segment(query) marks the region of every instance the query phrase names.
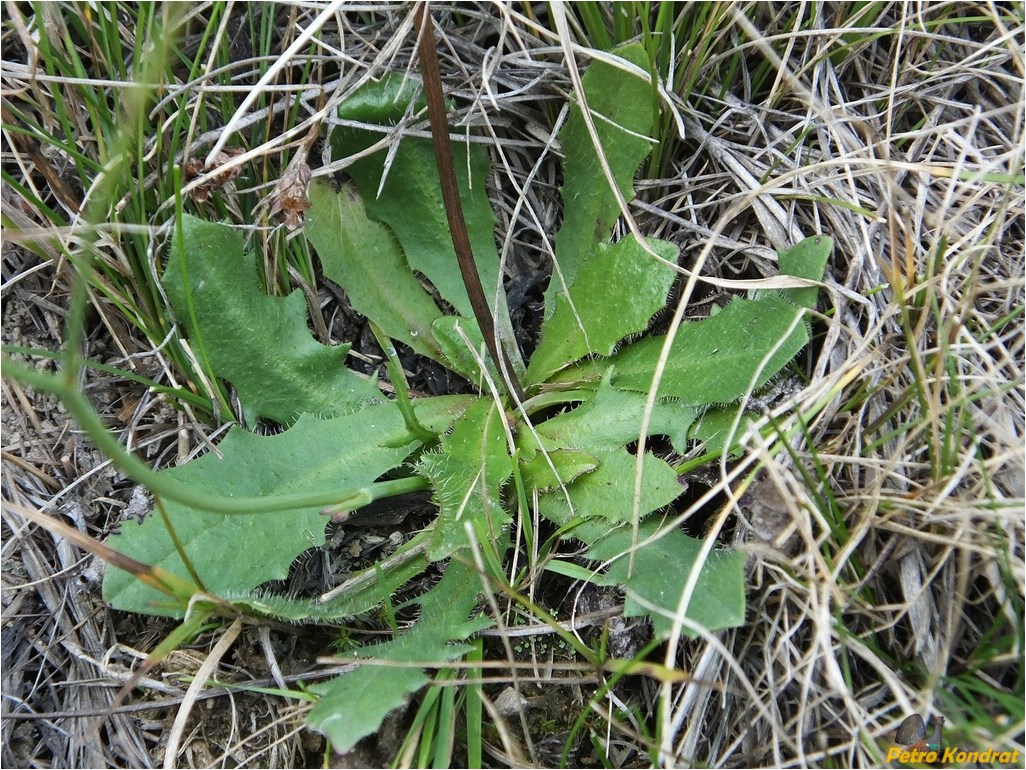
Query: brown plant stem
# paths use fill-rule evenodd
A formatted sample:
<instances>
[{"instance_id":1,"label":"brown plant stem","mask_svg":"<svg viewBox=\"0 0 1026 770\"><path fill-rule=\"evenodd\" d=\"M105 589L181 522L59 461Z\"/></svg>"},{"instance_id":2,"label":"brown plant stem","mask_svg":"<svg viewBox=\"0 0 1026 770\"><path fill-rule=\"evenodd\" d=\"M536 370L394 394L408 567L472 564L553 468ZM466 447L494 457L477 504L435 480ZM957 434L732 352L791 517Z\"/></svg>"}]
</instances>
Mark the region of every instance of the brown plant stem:
<instances>
[{"instance_id":1,"label":"brown plant stem","mask_svg":"<svg viewBox=\"0 0 1026 770\"><path fill-rule=\"evenodd\" d=\"M507 355L497 344L494 322L476 267L460 200L455 172L439 66L429 6L428 2L419 2L416 9L415 26L420 30L419 51L430 125L444 204L450 232L462 277L478 324L496 366L505 374L505 381L513 397L519 402L525 401L525 394Z\"/></svg>"}]
</instances>

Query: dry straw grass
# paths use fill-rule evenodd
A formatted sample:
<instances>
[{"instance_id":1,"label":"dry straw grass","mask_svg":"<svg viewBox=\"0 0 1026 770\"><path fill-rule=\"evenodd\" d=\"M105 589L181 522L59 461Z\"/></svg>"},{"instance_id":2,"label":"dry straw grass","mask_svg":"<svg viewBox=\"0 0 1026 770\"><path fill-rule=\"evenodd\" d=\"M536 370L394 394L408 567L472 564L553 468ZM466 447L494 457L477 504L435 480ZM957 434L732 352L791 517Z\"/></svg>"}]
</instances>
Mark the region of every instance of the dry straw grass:
<instances>
[{"instance_id":1,"label":"dry straw grass","mask_svg":"<svg viewBox=\"0 0 1026 770\"><path fill-rule=\"evenodd\" d=\"M661 763L709 766L878 765L893 730L908 713L943 714L951 744L1025 749L1021 708L1024 558L1023 349L1024 228L1023 165L1023 25L1019 6L892 4L854 21L825 5L795 29L789 6L730 5L702 70L712 79L739 68L727 94L709 82L705 97L683 101L669 82L664 94L673 133L659 179L641 181L630 211L638 230L680 243L686 268L700 271L691 302L774 273L772 254L804 234L825 233L836 241L802 381L761 405L757 426L745 435L746 453L706 475L710 491L681 515L709 517L708 533L751 551L748 623L739 629L665 647L663 663L692 672L693 681L643 688L630 717L608 700L611 763L647 761L637 750L654 752ZM95 740L87 731L124 681L138 651L152 649L168 628L107 612L98 599L98 565L86 554L5 512L3 554L3 765L8 766L149 766L161 760L187 664L170 661L145 683L151 704L117 709ZM548 264L559 211L558 146L550 136L573 86L566 56L583 68L594 54L571 18L557 35L558 9L530 14L519 5L434 7L445 36L438 48L456 123L490 146L495 170L492 189L508 272L523 275ZM228 143L251 148L232 162L254 169L245 188L226 195L230 211L248 191L266 195L284 169L283 150L310 151L340 101L366 78L414 68L412 18L406 6L369 4L345 9L281 8L276 36L310 62L310 75L300 84L284 55L271 62L258 87L282 90L276 107L219 116L226 128L194 133L189 155L201 158ZM85 532L105 533L135 507L131 489L93 452L53 401L4 381L3 499L63 516ZM4 180L4 343L60 347L69 273L59 251L81 242L80 232L54 226L45 212L19 198ZM271 696L231 696L216 688L204 692L175 763L291 766L318 759L304 747L296 715ZM131 446L159 466L172 465L209 441L202 423L112 374L89 372L82 383ZM66 99L86 154L94 131L75 84L46 76L32 52L31 20L14 8L4 23L4 100L54 123L46 108ZM68 181L68 152L18 139L5 112L3 171L69 216L90 190ZM86 338L90 357L170 384L182 373L96 292L97 317ZM190 120L211 107L218 92L206 75L172 86L186 96ZM751 495L777 514L767 526L739 496L737 480L758 462L767 466ZM99 241L101 257L123 271L128 264L115 213ZM748 88L759 62L772 62L772 84L756 98ZM58 4L42 13L58 29L75 10ZM194 42L210 9L200 4L189 11ZM151 185L174 163L154 150ZM288 93L301 104L297 119L283 126ZM237 663L237 679L260 678L259 667ZM169 198L151 220L136 225L160 225L171 211ZM255 69L242 44L234 71ZM216 35L239 36L227 17ZM690 52L678 51L682 73Z\"/></svg>"}]
</instances>

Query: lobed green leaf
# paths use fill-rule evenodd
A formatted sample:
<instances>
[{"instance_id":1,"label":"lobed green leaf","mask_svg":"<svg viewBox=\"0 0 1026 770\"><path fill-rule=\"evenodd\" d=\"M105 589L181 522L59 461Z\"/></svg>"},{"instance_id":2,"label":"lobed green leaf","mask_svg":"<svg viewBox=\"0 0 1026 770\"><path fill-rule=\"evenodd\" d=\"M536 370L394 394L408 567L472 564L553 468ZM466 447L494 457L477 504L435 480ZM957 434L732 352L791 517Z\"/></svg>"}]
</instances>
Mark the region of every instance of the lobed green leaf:
<instances>
[{"instance_id":1,"label":"lobed green leaf","mask_svg":"<svg viewBox=\"0 0 1026 770\"><path fill-rule=\"evenodd\" d=\"M759 388L788 363L809 342L807 323L797 319L802 311L776 295L767 295L755 300L734 299L725 308L705 319L682 325L673 342L658 392L661 397L671 397L695 406L736 401L750 390ZM629 346L610 359L614 369L612 383L618 388L646 392L651 388L655 368L662 351L664 337L652 337Z\"/></svg>"},{"instance_id":2,"label":"lobed green leaf","mask_svg":"<svg viewBox=\"0 0 1026 770\"><path fill-rule=\"evenodd\" d=\"M390 152L384 149L353 161L346 169L365 199L368 216L391 227L413 269L428 278L443 298L469 320L475 317L459 269L444 208L433 145L430 139L406 136ZM452 149L462 208L477 269L486 295L492 299L492 314L513 363L520 360L515 348L505 296L499 288L499 260L494 233L496 220L487 195L488 156L479 144L456 142ZM394 76L379 83L369 83L339 107L340 120L388 126L397 124L410 108L410 90ZM346 126L334 130L331 140L335 158L348 158L364 151L380 141L384 134L367 128Z\"/></svg>"},{"instance_id":3,"label":"lobed green leaf","mask_svg":"<svg viewBox=\"0 0 1026 770\"><path fill-rule=\"evenodd\" d=\"M330 681L313 685L309 689L322 697L307 716L308 724L329 739L335 752L347 752L363 737L376 731L389 711L403 704L410 695L423 687L429 681L420 666L364 666ZM393 641L360 650L362 655L399 664L436 662L440 665L465 653L469 647L464 644L452 644L466 639L492 622L486 617L470 618L481 589L480 580L472 568L455 559L449 562L442 580L429 592L417 600L421 607L420 619L400 637Z\"/></svg>"},{"instance_id":4,"label":"lobed green leaf","mask_svg":"<svg viewBox=\"0 0 1026 770\"><path fill-rule=\"evenodd\" d=\"M397 406L392 402L366 408L359 412L326 421L305 415L283 434L258 436L239 428L232 429L217 449L185 465L161 472L181 484L227 497L271 497L310 490L369 486L381 475L399 466L418 444L410 436ZM285 578L294 559L303 551L323 544L326 521L320 507L293 508L265 514L233 515L204 512L168 501L164 505L180 542L208 591L216 595L246 592L266 582ZM189 575L160 516L152 512L140 525L128 524L106 543L122 553L185 578ZM103 582L104 599L118 609L149 614L178 614L159 605L164 597L121 570L108 569ZM466 399L434 399L417 411L421 423L442 431Z\"/></svg>"},{"instance_id":5,"label":"lobed green leaf","mask_svg":"<svg viewBox=\"0 0 1026 770\"><path fill-rule=\"evenodd\" d=\"M721 453L726 450L728 437L732 437L733 442L728 450L732 453L736 453L738 448L736 441L747 429L754 418L752 414L747 413L742 415L735 430L731 433L738 412L737 405L725 407L713 407L705 411L695 423L690 434L691 438L702 443L704 451L708 453Z\"/></svg>"},{"instance_id":6,"label":"lobed green leaf","mask_svg":"<svg viewBox=\"0 0 1026 770\"><path fill-rule=\"evenodd\" d=\"M796 356L809 340L808 323L800 317L806 308L814 307L819 289L815 287L778 291L760 291L752 301L736 298L725 308L705 319L681 325L674 340L659 391L660 396L669 396L691 405L729 403L737 400L750 390L759 388ZM609 360L615 368L612 383L622 389L646 391L652 386L652 374L661 353L664 337L653 337L631 345ZM830 238L819 236L806 239L779 255L781 273L820 281L833 244Z\"/></svg>"},{"instance_id":7,"label":"lobed green leaf","mask_svg":"<svg viewBox=\"0 0 1026 770\"><path fill-rule=\"evenodd\" d=\"M813 236L804 239L793 247L778 254L778 266L781 275L788 275L815 281L822 281L826 265L833 248L833 240L825 236ZM815 308L820 288L813 286L802 288L780 290L780 295L795 305L811 309ZM771 292L765 291L757 293L757 297Z\"/></svg>"},{"instance_id":8,"label":"lobed green leaf","mask_svg":"<svg viewBox=\"0 0 1026 770\"><path fill-rule=\"evenodd\" d=\"M418 472L431 482L440 511L429 550L429 559L438 560L467 545L466 523L470 523L475 534L484 542L495 542L511 518L502 505L500 491L512 473L512 459L509 454L503 422L504 416L490 400L482 398L474 402L455 424L451 433L443 438L439 451L425 454L417 465Z\"/></svg>"},{"instance_id":9,"label":"lobed green leaf","mask_svg":"<svg viewBox=\"0 0 1026 770\"><path fill-rule=\"evenodd\" d=\"M440 361L442 352L432 333L431 324L442 317L441 311L410 268L400 247L389 228L368 218L362 201L350 184L336 193L327 181L315 180L309 191L311 207L307 215L306 236L316 249L326 277L343 287L353 308L376 323L388 336L407 345L418 353Z\"/></svg>"},{"instance_id":10,"label":"lobed green leaf","mask_svg":"<svg viewBox=\"0 0 1026 770\"><path fill-rule=\"evenodd\" d=\"M581 105L573 104L566 124L559 136L564 152L563 223L555 239L557 266L545 297L546 319L556 312L556 296L573 286L580 269L601 243L608 243L620 210L585 122ZM604 61L596 60L589 65L582 79L585 93L603 156L624 199L629 201L634 197L633 175L652 147L650 136L655 115L651 84ZM648 68L648 57L641 44L632 44L614 51L619 57L644 69Z\"/></svg>"},{"instance_id":11,"label":"lobed green leaf","mask_svg":"<svg viewBox=\"0 0 1026 770\"><path fill-rule=\"evenodd\" d=\"M539 452L525 452L519 466L526 488L545 492L556 489L571 482L583 474L593 471L599 466L598 458L585 452L566 449L550 449L545 453Z\"/></svg>"},{"instance_id":12,"label":"lobed green leaf","mask_svg":"<svg viewBox=\"0 0 1026 770\"><path fill-rule=\"evenodd\" d=\"M612 528L630 522L634 505L635 456L622 447L615 449L591 450L587 453L598 461L597 468L578 477L567 486L570 502L561 490L543 492L539 499L539 510L542 515L560 526L576 524L573 536L585 542L593 542ZM667 463L648 452L643 461L640 515L644 516L653 511L670 503L682 493L683 489L674 471Z\"/></svg>"},{"instance_id":13,"label":"lobed green leaf","mask_svg":"<svg viewBox=\"0 0 1026 770\"><path fill-rule=\"evenodd\" d=\"M556 293L554 314L544 323L540 342L531 359L526 375L528 384L543 382L554 372L589 354L610 355L620 341L629 335L644 331L653 315L663 307L675 276L674 271L648 254L632 235L612 245L600 244L584 260L568 293ZM668 242L649 239L648 246L668 262L676 263L678 249Z\"/></svg>"},{"instance_id":14,"label":"lobed green leaf","mask_svg":"<svg viewBox=\"0 0 1026 770\"><path fill-rule=\"evenodd\" d=\"M405 704L409 696L422 688L430 679L420 667L399 667L374 665L361 667L329 681L310 685L309 690L321 698L306 716L307 725L329 739L335 752L343 753L349 751L362 738L375 732L389 712Z\"/></svg>"},{"instance_id":15,"label":"lobed green leaf","mask_svg":"<svg viewBox=\"0 0 1026 770\"><path fill-rule=\"evenodd\" d=\"M307 306L298 289L285 298L270 297L259 288L255 258L244 254L242 235L236 228L183 215L180 238L176 235L162 281L179 322L185 325L195 352L216 376L229 380L236 388L248 418L264 417L287 425L303 413L334 415L383 399L374 382L359 376L345 367L345 358L350 346L324 346L313 339L307 326Z\"/></svg>"},{"instance_id":16,"label":"lobed green leaf","mask_svg":"<svg viewBox=\"0 0 1026 770\"><path fill-rule=\"evenodd\" d=\"M429 562L423 554L413 554L422 544L419 537L415 537L398 548L389 558L393 565L387 571L371 566L362 572L344 577L347 583L361 577L369 578L345 592L326 601L316 598L302 598L272 594L262 590L243 592L226 591L220 597L245 613L280 621L298 623L309 622L336 623L369 611L381 605L406 583L429 566ZM405 551L410 557L406 559L398 559Z\"/></svg>"},{"instance_id":17,"label":"lobed green leaf","mask_svg":"<svg viewBox=\"0 0 1026 770\"><path fill-rule=\"evenodd\" d=\"M552 442L549 446L614 449L638 440L647 399L642 393L616 390L611 383L613 372L611 368L606 372L593 397L573 410L559 414L537 426L538 433ZM699 413L699 409L674 401L657 401L653 406L648 428L648 435L667 435L677 452L684 453L689 430Z\"/></svg>"},{"instance_id":18,"label":"lobed green leaf","mask_svg":"<svg viewBox=\"0 0 1026 770\"><path fill-rule=\"evenodd\" d=\"M695 568L702 541L688 536L674 528L639 548L634 555L633 572L629 572L632 531L628 528L622 528L610 533L592 546L586 556L597 561L613 560L608 570L597 582L606 585L625 585L627 590L624 614L628 617L651 616L656 637L668 637L691 571ZM686 618L712 631L738 626L744 621L745 602L744 579L745 555L739 552L714 551L702 565L697 585L686 608ZM642 543L654 535L661 525L655 521L644 523L639 529L637 542ZM685 627L682 632L694 638L696 632Z\"/></svg>"}]
</instances>

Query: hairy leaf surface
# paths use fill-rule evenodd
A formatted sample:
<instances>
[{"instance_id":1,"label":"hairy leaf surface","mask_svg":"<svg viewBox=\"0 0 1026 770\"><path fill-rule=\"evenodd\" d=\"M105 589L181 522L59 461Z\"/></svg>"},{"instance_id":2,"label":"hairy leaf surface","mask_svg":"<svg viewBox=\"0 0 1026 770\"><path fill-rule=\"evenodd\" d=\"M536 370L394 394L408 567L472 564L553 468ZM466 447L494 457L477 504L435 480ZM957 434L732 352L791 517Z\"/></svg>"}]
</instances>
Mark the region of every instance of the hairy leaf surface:
<instances>
[{"instance_id":1,"label":"hairy leaf surface","mask_svg":"<svg viewBox=\"0 0 1026 770\"><path fill-rule=\"evenodd\" d=\"M808 342L808 330L805 323L797 319L802 311L776 295L768 295L755 300L736 299L719 312L703 320L681 325L675 338L658 392L660 396L676 398L689 405L734 402L750 390L760 387L789 362ZM654 370L662 350L664 337L652 337L629 346L610 359L615 369L612 381L617 388L646 392L651 388Z\"/></svg>"},{"instance_id":2,"label":"hairy leaf surface","mask_svg":"<svg viewBox=\"0 0 1026 770\"><path fill-rule=\"evenodd\" d=\"M254 256L244 255L242 234L236 228L183 215L181 239L176 235L162 281L179 322L185 325L194 351L216 376L229 380L237 389L247 416L268 418L288 425L303 413L332 415L349 411L382 398L373 381L359 376L344 366L348 346L324 346L312 338L307 326L307 306L299 290L282 299L266 295L259 287Z\"/></svg>"},{"instance_id":3,"label":"hairy leaf surface","mask_svg":"<svg viewBox=\"0 0 1026 770\"><path fill-rule=\"evenodd\" d=\"M520 472L527 488L542 491L549 491L570 483L581 475L595 470L599 464L598 459L592 455L584 452L566 449L551 449L546 453L530 451L523 455L520 464Z\"/></svg>"},{"instance_id":4,"label":"hairy leaf surface","mask_svg":"<svg viewBox=\"0 0 1026 770\"><path fill-rule=\"evenodd\" d=\"M531 359L527 374L528 383L542 382L554 372L589 354L610 355L620 341L629 335L644 331L653 315L662 308L675 276L674 271L648 254L631 235L613 245L599 244L584 261L568 294L560 292L556 296L554 314L544 324L540 342ZM675 264L678 254L677 247L667 242L648 239L649 246L664 259Z\"/></svg>"},{"instance_id":5,"label":"hairy leaf surface","mask_svg":"<svg viewBox=\"0 0 1026 770\"><path fill-rule=\"evenodd\" d=\"M587 554L588 558L598 561L614 560L599 583L607 585L627 585L627 596L624 613L629 617L650 615L656 636L667 637L684 589L703 543L673 528L640 548L635 553L633 574L629 574L632 533L629 528L622 528L611 533L594 544ZM744 553L713 551L702 566L698 582L686 610L686 617L711 631L737 626L743 622L745 605L744 580ZM654 535L659 528L659 522L646 522L639 529L637 542L642 543ZM689 636L696 636L695 632L684 627L683 632Z\"/></svg>"},{"instance_id":6,"label":"hairy leaf surface","mask_svg":"<svg viewBox=\"0 0 1026 770\"><path fill-rule=\"evenodd\" d=\"M365 408L359 412L326 421L305 415L286 432L264 437L234 428L212 453L162 473L191 488L229 497L273 496L314 490L358 488L372 484L379 476L401 464L417 444L409 435L397 405L390 403ZM248 591L268 581L286 578L291 562L304 550L324 544L325 519L320 506L246 515L203 512L169 501L164 504L177 536L207 589L215 594ZM120 533L107 540L110 546L130 556L183 577L189 576L159 515L152 511L141 525L126 523ZM121 570L109 569L104 578L104 598L118 609L153 614L177 614L157 606L163 597ZM440 399L424 405L417 413L422 423L442 430L467 399Z\"/></svg>"},{"instance_id":7,"label":"hairy leaf surface","mask_svg":"<svg viewBox=\"0 0 1026 770\"><path fill-rule=\"evenodd\" d=\"M405 136L389 152L384 149L356 160L346 168L363 196L370 217L389 226L401 244L410 266L430 280L443 298L468 320L474 317L455 254L444 207L432 140ZM462 208L477 269L501 336L514 364L520 359L515 349L504 292L498 290L499 260L494 233L496 220L487 195L488 155L480 145L467 142L454 142L452 148ZM393 76L378 83L369 83L339 107L339 119L386 126L398 124L409 111L411 90ZM385 134L365 128L346 126L332 132L332 145L336 159L353 156L378 143Z\"/></svg>"},{"instance_id":8,"label":"hairy leaf surface","mask_svg":"<svg viewBox=\"0 0 1026 770\"><path fill-rule=\"evenodd\" d=\"M343 576L346 584L361 577L367 578L330 600L323 601L319 598L303 598L279 595L260 590L244 592L225 591L221 597L243 611L276 620L291 622L340 622L371 610L389 600L392 595L411 579L429 567L430 563L422 553L415 553L422 545L424 534L406 542L390 555L393 565L387 570L381 570L372 565L362 572ZM394 564L404 552L410 555Z\"/></svg>"},{"instance_id":9,"label":"hairy leaf surface","mask_svg":"<svg viewBox=\"0 0 1026 770\"><path fill-rule=\"evenodd\" d=\"M556 295L572 287L585 260L595 252L599 244L608 243L620 210L583 117L581 104L572 104L567 122L559 136L565 155L563 163L565 182L561 191L564 209L563 223L555 239L557 266L545 296L546 319L556 311ZM651 83L603 61L595 60L589 64L582 81L603 156L624 199L628 201L634 197L633 177L638 167L651 150L653 143L649 140L654 118L654 103ZM648 56L641 44L632 44L613 53L647 71Z\"/></svg>"},{"instance_id":10,"label":"hairy leaf surface","mask_svg":"<svg viewBox=\"0 0 1026 770\"><path fill-rule=\"evenodd\" d=\"M573 536L586 542L592 542L597 534L604 534L608 529L631 521L634 493L635 457L621 446L617 449L591 450L587 453L598 460L598 468L580 476L567 486L573 508L568 505L565 494L558 490L543 493L540 498L540 513L561 527L575 518L598 521L595 527L585 527L574 530ZM644 458L640 515L645 515L673 501L683 490L673 469L662 460L649 453Z\"/></svg>"},{"instance_id":11,"label":"hairy leaf surface","mask_svg":"<svg viewBox=\"0 0 1026 770\"><path fill-rule=\"evenodd\" d=\"M443 314L410 268L399 245L388 228L368 218L362 201L350 184L336 194L327 181L315 180L310 189L310 208L305 229L307 237L317 250L326 277L343 287L353 308L376 323L386 334L423 355L440 361L441 351L432 334L431 324Z\"/></svg>"},{"instance_id":12,"label":"hairy leaf surface","mask_svg":"<svg viewBox=\"0 0 1026 770\"><path fill-rule=\"evenodd\" d=\"M611 383L612 370L608 370L593 397L573 410L559 414L540 424L537 429L539 434L551 440L553 447L587 447L613 449L638 440L646 403L646 395L635 392L617 390ZM667 435L677 452L684 453L689 429L699 413L697 409L675 401L655 402L648 427L648 435Z\"/></svg>"},{"instance_id":13,"label":"hairy leaf surface","mask_svg":"<svg viewBox=\"0 0 1026 770\"><path fill-rule=\"evenodd\" d=\"M361 738L376 731L389 711L403 704L410 695L424 686L429 680L420 667L364 666L330 681L313 685L309 688L322 698L308 714L309 726L327 736L335 752L347 752ZM417 601L421 606L420 619L396 640L364 649L362 654L376 659L401 663L434 663L438 665L464 654L469 647L458 643L492 623L487 617L470 618L481 589L480 580L471 568L454 559L448 565L444 576L437 586Z\"/></svg>"},{"instance_id":14,"label":"hairy leaf surface","mask_svg":"<svg viewBox=\"0 0 1026 770\"><path fill-rule=\"evenodd\" d=\"M465 526L468 522L481 542L495 542L511 518L502 505L500 495L501 487L512 473L512 460L509 454L501 414L490 400L482 398L476 401L455 424L451 433L443 438L439 451L425 454L418 464L418 471L431 481L440 510L440 514L433 533L429 556L433 561L444 558L467 545Z\"/></svg>"},{"instance_id":15,"label":"hairy leaf surface","mask_svg":"<svg viewBox=\"0 0 1026 770\"><path fill-rule=\"evenodd\" d=\"M804 308L814 307L819 289L815 287L777 291L760 291L754 300L735 299L726 307L704 320L683 324L675 337L659 391L660 396L670 396L692 405L728 403L738 400L751 389L759 388L796 356L809 340L808 322L800 317ZM609 360L615 368L612 383L622 389L646 391L652 386L652 375L665 338L653 337L629 346ZM782 274L820 281L832 247L832 239L817 235L778 255Z\"/></svg>"}]
</instances>

